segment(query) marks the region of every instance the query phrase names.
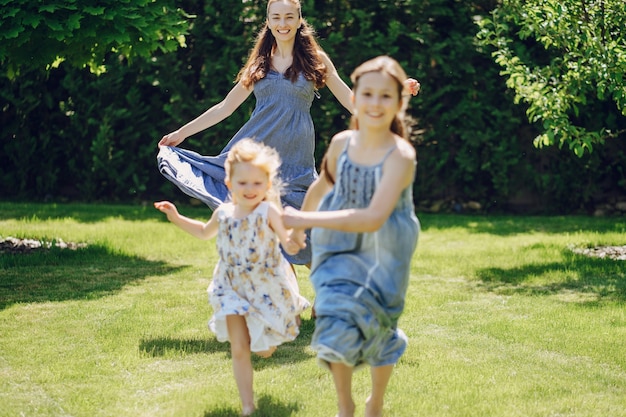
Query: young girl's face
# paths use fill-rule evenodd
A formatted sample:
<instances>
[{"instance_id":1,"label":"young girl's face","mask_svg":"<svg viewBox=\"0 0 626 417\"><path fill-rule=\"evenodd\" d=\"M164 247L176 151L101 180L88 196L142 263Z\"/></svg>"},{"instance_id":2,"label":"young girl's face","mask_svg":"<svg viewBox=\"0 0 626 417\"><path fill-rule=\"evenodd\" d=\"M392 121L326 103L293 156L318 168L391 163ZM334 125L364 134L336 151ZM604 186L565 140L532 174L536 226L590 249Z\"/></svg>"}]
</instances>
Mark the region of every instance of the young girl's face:
<instances>
[{"instance_id":1,"label":"young girl's face","mask_svg":"<svg viewBox=\"0 0 626 417\"><path fill-rule=\"evenodd\" d=\"M381 72L369 72L360 76L353 100L360 127L380 127L389 128L394 118L401 109L401 102L399 94L397 81L388 74Z\"/></svg>"},{"instance_id":2,"label":"young girl's face","mask_svg":"<svg viewBox=\"0 0 626 417\"><path fill-rule=\"evenodd\" d=\"M273 36L278 40L286 41L287 40L294 39L298 28L300 24L300 18L298 6L287 0L281 0L273 3L269 6L268 11L267 22Z\"/></svg>"},{"instance_id":3,"label":"young girl's face","mask_svg":"<svg viewBox=\"0 0 626 417\"><path fill-rule=\"evenodd\" d=\"M234 202L238 205L253 208L263 201L270 186L270 182L267 172L249 162L238 162L232 166L232 174L227 184L232 196Z\"/></svg>"}]
</instances>

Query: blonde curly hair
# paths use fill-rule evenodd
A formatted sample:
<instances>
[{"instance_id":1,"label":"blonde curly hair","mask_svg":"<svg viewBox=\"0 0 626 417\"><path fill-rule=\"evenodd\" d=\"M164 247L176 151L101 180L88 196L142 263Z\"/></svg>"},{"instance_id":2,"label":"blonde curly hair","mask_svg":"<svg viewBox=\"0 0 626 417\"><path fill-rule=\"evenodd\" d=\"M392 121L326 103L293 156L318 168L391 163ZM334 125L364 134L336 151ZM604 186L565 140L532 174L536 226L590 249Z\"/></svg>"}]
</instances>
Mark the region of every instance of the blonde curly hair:
<instances>
[{"instance_id":1,"label":"blonde curly hair","mask_svg":"<svg viewBox=\"0 0 626 417\"><path fill-rule=\"evenodd\" d=\"M237 142L230 150L224 165L226 176L225 181L228 182L233 175L234 167L237 163L247 162L260 169L266 173L271 185L264 200L274 202L281 208L280 198L284 185L278 174L281 163L281 159L277 151L273 148L249 138L245 138Z\"/></svg>"}]
</instances>

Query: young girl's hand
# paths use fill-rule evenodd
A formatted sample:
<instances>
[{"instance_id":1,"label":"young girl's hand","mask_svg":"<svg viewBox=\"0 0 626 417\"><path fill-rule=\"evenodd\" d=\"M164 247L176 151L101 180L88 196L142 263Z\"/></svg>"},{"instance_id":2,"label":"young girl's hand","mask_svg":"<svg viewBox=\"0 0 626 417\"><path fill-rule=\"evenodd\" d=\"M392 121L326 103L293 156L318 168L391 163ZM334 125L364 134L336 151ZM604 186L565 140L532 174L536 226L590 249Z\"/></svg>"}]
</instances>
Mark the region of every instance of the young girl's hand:
<instances>
[{"instance_id":1,"label":"young girl's hand","mask_svg":"<svg viewBox=\"0 0 626 417\"><path fill-rule=\"evenodd\" d=\"M154 202L154 207L169 216L173 215L174 216L178 215L178 212L176 206L172 203L168 201L163 201L159 202Z\"/></svg>"},{"instance_id":2,"label":"young girl's hand","mask_svg":"<svg viewBox=\"0 0 626 417\"><path fill-rule=\"evenodd\" d=\"M405 88L412 96L416 96L419 92L421 87L420 83L416 80L412 78L408 78L405 82L404 84Z\"/></svg>"},{"instance_id":3,"label":"young girl's hand","mask_svg":"<svg viewBox=\"0 0 626 417\"><path fill-rule=\"evenodd\" d=\"M306 235L303 229L291 229L289 233L289 237L291 241L292 241L298 246L299 250L306 248Z\"/></svg>"},{"instance_id":4,"label":"young girl's hand","mask_svg":"<svg viewBox=\"0 0 626 417\"><path fill-rule=\"evenodd\" d=\"M300 245L295 241L289 238L284 246L283 244L283 248L287 254L292 255L296 255L301 249Z\"/></svg>"}]
</instances>

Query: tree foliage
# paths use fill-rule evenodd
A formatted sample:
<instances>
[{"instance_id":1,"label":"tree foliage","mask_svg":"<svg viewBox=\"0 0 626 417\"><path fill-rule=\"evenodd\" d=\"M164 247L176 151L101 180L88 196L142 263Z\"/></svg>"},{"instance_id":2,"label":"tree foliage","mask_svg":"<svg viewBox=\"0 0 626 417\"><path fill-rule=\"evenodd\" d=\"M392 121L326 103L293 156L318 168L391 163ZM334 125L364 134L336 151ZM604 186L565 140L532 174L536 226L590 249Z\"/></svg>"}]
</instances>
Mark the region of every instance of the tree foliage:
<instances>
[{"instance_id":1,"label":"tree foliage","mask_svg":"<svg viewBox=\"0 0 626 417\"><path fill-rule=\"evenodd\" d=\"M614 138L625 132L624 124L609 120L597 121L593 109L606 100L615 104L618 115L626 116L626 41L626 3L622 0L504 0L501 5L492 11L491 15L480 20L481 31L478 36L482 44L495 48L493 55L497 63L504 68L501 73L507 77L507 86L515 91L515 101L528 103L527 114L530 121L542 123L543 132L534 139L535 146L558 145L567 145L581 158L586 151L592 152L594 145L603 144L607 138Z\"/></svg>"},{"instance_id":2,"label":"tree foliage","mask_svg":"<svg viewBox=\"0 0 626 417\"><path fill-rule=\"evenodd\" d=\"M87 66L94 72L102 72L106 53L114 52L128 58L149 57L155 50L172 51L185 43L184 36L188 27L187 15L180 8L176 8L174 0L51 0L44 1L19 0L0 0L0 63L9 77L31 69L49 69L66 60L70 65L81 67Z\"/></svg>"},{"instance_id":3,"label":"tree foliage","mask_svg":"<svg viewBox=\"0 0 626 417\"><path fill-rule=\"evenodd\" d=\"M400 0L376 2L369 0L302 0L303 15L316 28L320 42L335 64L341 77L349 84L349 73L364 60L385 53L397 59L409 74L422 82L422 93L410 100L409 113L414 121L413 139L419 158L414 194L420 210L442 201L449 206L471 200L480 202L486 210L503 211L520 208L563 213L587 209L626 193L626 149L613 139L578 158L572 152L554 147L534 148L531 139L540 133L541 124L528 122L524 114L527 103L514 104L515 92L508 88L486 45L476 43L477 17L491 18L490 12L498 3L494 0L451 1L447 0ZM12 79L0 71L0 198L106 201L186 198L179 190L160 175L155 162L158 139L222 100L231 87L265 18L266 0L229 1L217 0L177 0L176 5L194 17L183 47L169 52L159 47L146 57L137 55L131 60L119 51L107 53L97 62L108 70L99 76L68 61L46 72L32 65L22 67L20 74ZM327 89L321 89L321 98L313 101L312 114L316 132L316 158L320 162L332 135L348 126L349 114ZM247 119L255 103L252 96L233 114L215 126L187 139L182 146L207 155L217 154ZM606 100L588 100L579 120L609 127L616 134L624 124L614 104ZM543 46L526 40L511 44L515 51L528 50L547 60ZM104 12L119 13L112 6ZM128 1L120 0L115 4L128 5Z\"/></svg>"}]
</instances>

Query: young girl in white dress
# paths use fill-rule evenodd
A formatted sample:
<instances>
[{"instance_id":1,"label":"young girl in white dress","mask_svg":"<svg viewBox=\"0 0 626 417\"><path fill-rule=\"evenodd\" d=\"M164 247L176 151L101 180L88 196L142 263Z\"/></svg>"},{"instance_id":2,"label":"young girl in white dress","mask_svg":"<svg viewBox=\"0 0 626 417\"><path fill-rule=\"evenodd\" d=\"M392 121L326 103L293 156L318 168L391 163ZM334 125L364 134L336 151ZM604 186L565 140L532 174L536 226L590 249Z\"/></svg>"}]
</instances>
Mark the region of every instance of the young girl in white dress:
<instances>
[{"instance_id":1,"label":"young girl in white dress","mask_svg":"<svg viewBox=\"0 0 626 417\"><path fill-rule=\"evenodd\" d=\"M220 342L230 341L234 375L242 404L242 415L247 416L254 413L252 352L266 358L271 356L278 345L295 339L299 332L299 314L309 306L309 302L300 295L294 271L280 250L280 243L287 253L296 253L300 248L290 238L282 222L279 201L280 184L277 175L281 160L274 149L250 139L243 139L230 150L225 164L226 178L225 182L231 194L231 201L223 203L215 210L207 223L185 217L179 214L174 204L164 201L155 203L155 207L166 214L170 221L192 235L202 239L216 238L219 260L215 268L212 281L208 289L209 299L214 311L208 326Z\"/></svg>"}]
</instances>

